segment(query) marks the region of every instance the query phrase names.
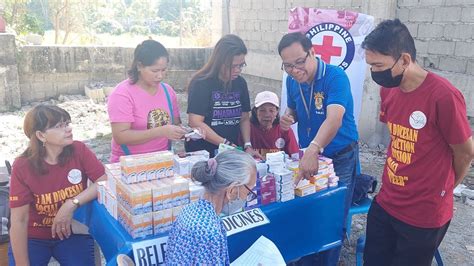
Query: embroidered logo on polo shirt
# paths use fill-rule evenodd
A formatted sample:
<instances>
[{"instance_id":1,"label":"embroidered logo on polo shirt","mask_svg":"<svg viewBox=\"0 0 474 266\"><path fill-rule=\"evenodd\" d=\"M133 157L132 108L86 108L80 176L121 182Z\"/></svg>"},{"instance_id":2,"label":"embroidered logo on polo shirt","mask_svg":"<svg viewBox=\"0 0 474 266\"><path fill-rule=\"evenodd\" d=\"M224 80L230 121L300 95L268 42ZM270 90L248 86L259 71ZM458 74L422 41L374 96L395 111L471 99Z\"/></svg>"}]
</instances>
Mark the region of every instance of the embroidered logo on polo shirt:
<instances>
[{"instance_id":1,"label":"embroidered logo on polo shirt","mask_svg":"<svg viewBox=\"0 0 474 266\"><path fill-rule=\"evenodd\" d=\"M324 94L323 92L318 92L314 94L314 96L315 106L317 110L321 110L323 108L323 104Z\"/></svg>"},{"instance_id":2,"label":"embroidered logo on polo shirt","mask_svg":"<svg viewBox=\"0 0 474 266\"><path fill-rule=\"evenodd\" d=\"M426 125L427 121L427 117L426 116L423 112L419 111L415 111L410 115L409 120L409 122L412 128L417 129L417 130L422 128Z\"/></svg>"},{"instance_id":3,"label":"embroidered logo on polo shirt","mask_svg":"<svg viewBox=\"0 0 474 266\"><path fill-rule=\"evenodd\" d=\"M77 184L81 182L82 178L82 174L80 170L76 169L71 169L68 174L68 181L73 184Z\"/></svg>"}]
</instances>

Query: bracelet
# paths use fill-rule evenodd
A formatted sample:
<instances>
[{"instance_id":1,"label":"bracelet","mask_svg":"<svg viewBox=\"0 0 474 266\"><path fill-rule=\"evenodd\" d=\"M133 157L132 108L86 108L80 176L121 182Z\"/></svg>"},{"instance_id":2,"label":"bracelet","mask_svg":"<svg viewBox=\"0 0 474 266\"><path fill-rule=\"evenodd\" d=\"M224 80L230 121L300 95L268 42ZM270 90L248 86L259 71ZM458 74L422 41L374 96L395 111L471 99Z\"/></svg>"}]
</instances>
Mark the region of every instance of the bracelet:
<instances>
[{"instance_id":1,"label":"bracelet","mask_svg":"<svg viewBox=\"0 0 474 266\"><path fill-rule=\"evenodd\" d=\"M252 146L251 142L245 142L244 145L244 149L249 148L247 147L252 147Z\"/></svg>"},{"instance_id":2,"label":"bracelet","mask_svg":"<svg viewBox=\"0 0 474 266\"><path fill-rule=\"evenodd\" d=\"M224 141L221 143L228 145L232 145L232 142L231 142L225 138L224 137Z\"/></svg>"},{"instance_id":3,"label":"bracelet","mask_svg":"<svg viewBox=\"0 0 474 266\"><path fill-rule=\"evenodd\" d=\"M320 154L322 154L324 152L324 148L315 140L314 140L309 144L312 144L316 146L317 149L318 147L319 153Z\"/></svg>"}]
</instances>

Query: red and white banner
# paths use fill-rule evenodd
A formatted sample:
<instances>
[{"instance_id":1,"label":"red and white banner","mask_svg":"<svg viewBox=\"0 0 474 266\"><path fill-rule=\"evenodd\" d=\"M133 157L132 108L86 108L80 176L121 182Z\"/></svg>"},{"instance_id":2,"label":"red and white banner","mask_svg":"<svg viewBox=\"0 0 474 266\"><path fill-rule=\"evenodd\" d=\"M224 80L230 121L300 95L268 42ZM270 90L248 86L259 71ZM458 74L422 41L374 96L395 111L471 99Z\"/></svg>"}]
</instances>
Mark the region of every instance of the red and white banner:
<instances>
[{"instance_id":1,"label":"red and white banner","mask_svg":"<svg viewBox=\"0 0 474 266\"><path fill-rule=\"evenodd\" d=\"M374 26L374 17L364 14L351 11L343 11L311 8L297 7L289 10L288 28L288 32L303 32L312 41L314 53L328 64L336 65L344 69L349 78L354 102L354 117L357 125L359 118L361 107L364 81L366 72L365 52L360 46L367 34L371 32ZM286 80L287 74L284 73L282 85L282 99L281 112L284 112L286 108Z\"/></svg>"}]
</instances>

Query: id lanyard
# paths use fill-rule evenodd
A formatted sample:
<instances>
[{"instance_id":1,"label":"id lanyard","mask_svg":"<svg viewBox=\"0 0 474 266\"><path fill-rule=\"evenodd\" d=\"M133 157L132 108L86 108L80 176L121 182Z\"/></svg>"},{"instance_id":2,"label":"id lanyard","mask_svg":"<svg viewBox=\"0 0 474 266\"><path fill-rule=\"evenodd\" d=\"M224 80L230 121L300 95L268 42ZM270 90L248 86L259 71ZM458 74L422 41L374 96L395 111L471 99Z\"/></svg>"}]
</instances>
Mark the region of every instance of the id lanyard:
<instances>
[{"instance_id":1,"label":"id lanyard","mask_svg":"<svg viewBox=\"0 0 474 266\"><path fill-rule=\"evenodd\" d=\"M300 82L299 84L298 82L300 94L302 99L303 103L308 119L307 134L308 138L309 138L311 130L311 111L310 109L312 105L312 102L314 90L314 78L310 86L311 86L311 90L310 97L309 106L308 106L303 93Z\"/></svg>"}]
</instances>

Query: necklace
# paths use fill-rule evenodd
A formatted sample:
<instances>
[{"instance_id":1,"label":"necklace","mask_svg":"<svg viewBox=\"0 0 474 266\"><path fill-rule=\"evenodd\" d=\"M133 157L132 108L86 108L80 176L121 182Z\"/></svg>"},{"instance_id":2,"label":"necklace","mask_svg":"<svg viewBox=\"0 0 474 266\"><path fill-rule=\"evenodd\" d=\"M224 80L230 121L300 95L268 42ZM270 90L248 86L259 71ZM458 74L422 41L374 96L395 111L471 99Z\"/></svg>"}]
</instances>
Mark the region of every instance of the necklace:
<instances>
[{"instance_id":1,"label":"necklace","mask_svg":"<svg viewBox=\"0 0 474 266\"><path fill-rule=\"evenodd\" d=\"M309 138L312 127L311 129L311 111L310 109L312 105L312 102L314 90L314 78L310 85L311 89L310 97L309 102L309 106L307 103L301 87L301 85L302 84L298 83L300 94L307 116L308 120L307 133L307 135Z\"/></svg>"}]
</instances>

